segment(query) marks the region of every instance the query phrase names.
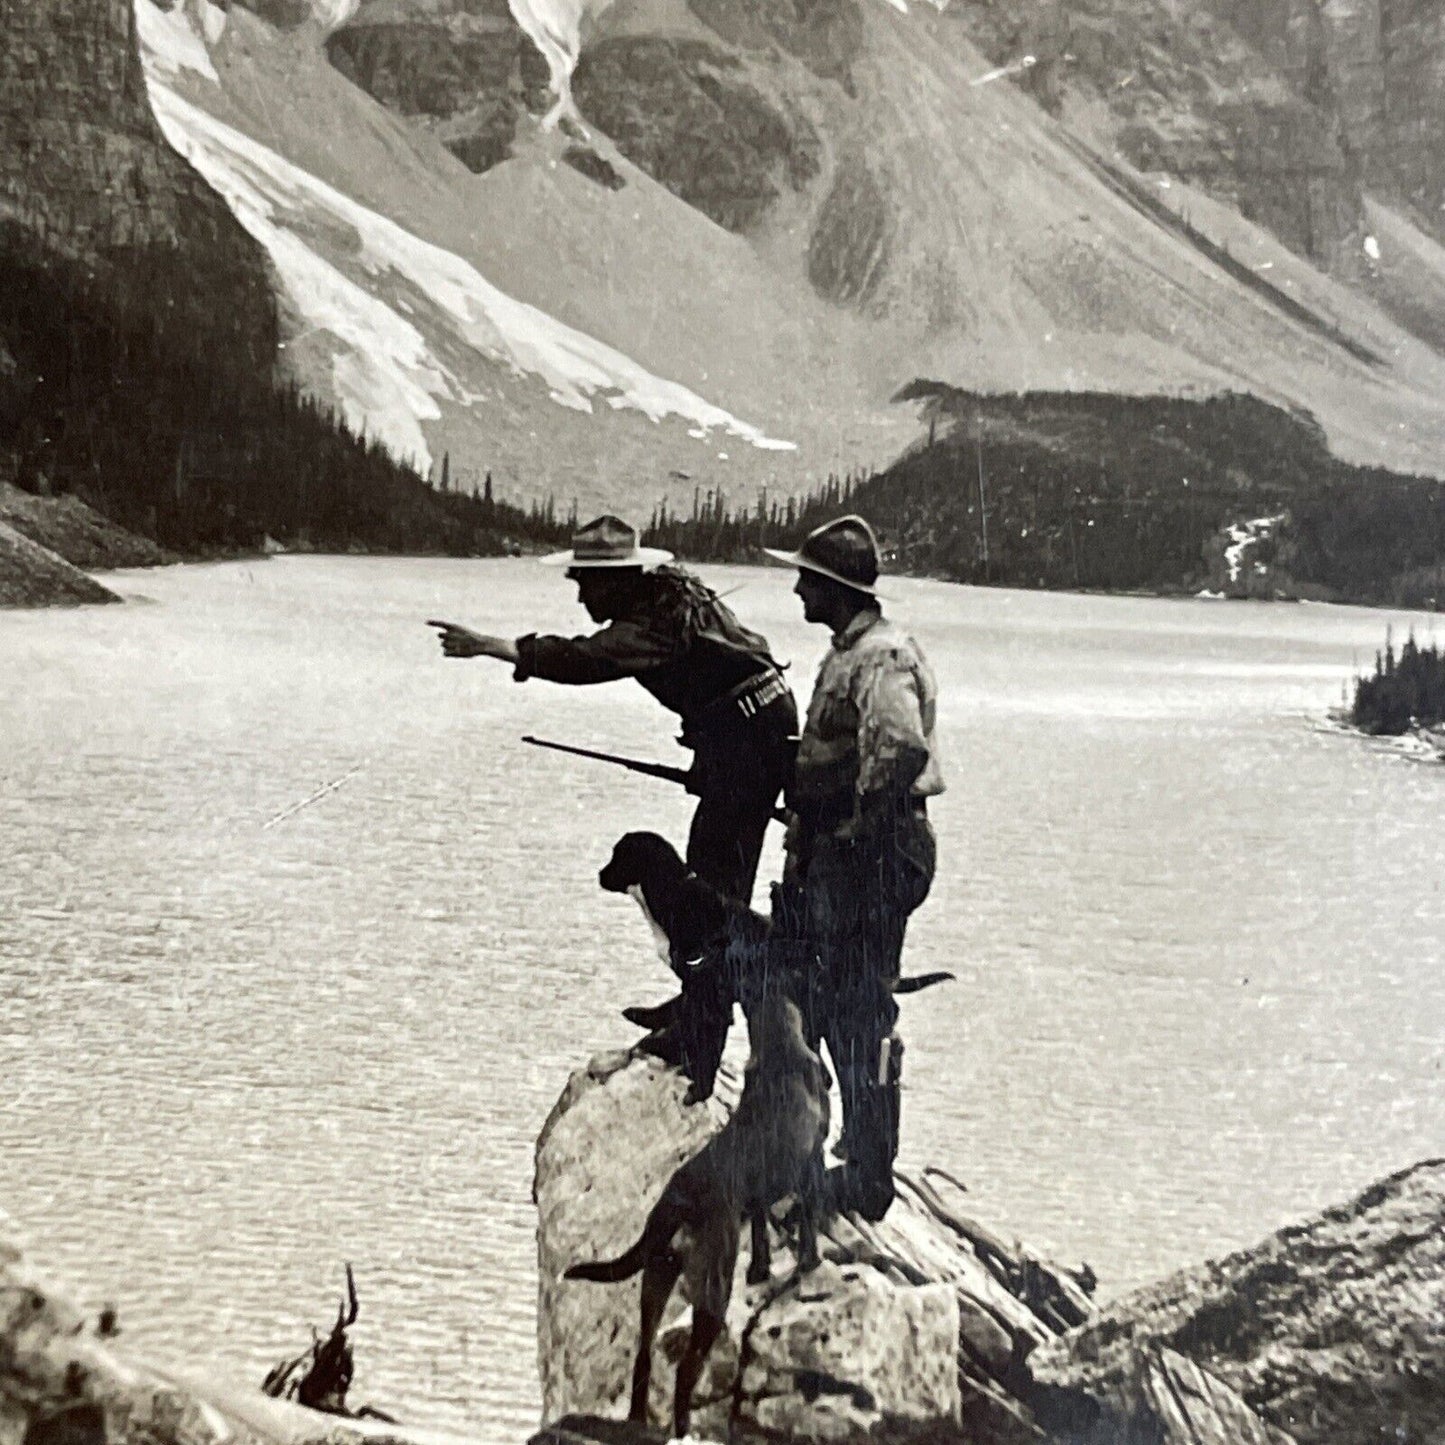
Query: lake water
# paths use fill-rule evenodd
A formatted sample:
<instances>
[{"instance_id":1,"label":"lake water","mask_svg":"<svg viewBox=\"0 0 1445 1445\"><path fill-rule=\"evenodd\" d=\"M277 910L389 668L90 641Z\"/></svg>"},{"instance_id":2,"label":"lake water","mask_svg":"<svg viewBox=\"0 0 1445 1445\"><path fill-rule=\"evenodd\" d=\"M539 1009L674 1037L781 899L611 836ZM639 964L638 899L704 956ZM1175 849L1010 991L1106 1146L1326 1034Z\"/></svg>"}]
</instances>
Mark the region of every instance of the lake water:
<instances>
[{"instance_id":1,"label":"lake water","mask_svg":"<svg viewBox=\"0 0 1445 1445\"><path fill-rule=\"evenodd\" d=\"M290 558L116 575L129 607L1 614L0 1011L0 1204L22 1222L38 1260L89 1305L117 1301L128 1341L162 1356L211 1356L253 1382L330 1318L350 1259L361 1291L355 1395L414 1419L520 1442L537 1420L532 1142L571 1067L636 1037L616 1009L670 992L634 905L595 886L613 838L630 826L683 835L688 800L663 785L520 746L526 731L680 763L665 717L637 687L516 686L500 664L444 661L422 619L438 615L510 633L585 625L568 583L531 563ZM1440 1147L1445 1043L1445 892L1439 864L1445 773L1314 727L1402 614L1317 607L1015 593L895 580L892 612L914 628L938 670L949 791L937 804L941 876L910 934L909 970L952 967L960 981L906 1003L905 1163L938 1162L967 1181L978 1217L1070 1264L1089 1260L1109 1293L1254 1239ZM827 637L802 623L788 572L703 569L772 640L804 696Z\"/></svg>"}]
</instances>

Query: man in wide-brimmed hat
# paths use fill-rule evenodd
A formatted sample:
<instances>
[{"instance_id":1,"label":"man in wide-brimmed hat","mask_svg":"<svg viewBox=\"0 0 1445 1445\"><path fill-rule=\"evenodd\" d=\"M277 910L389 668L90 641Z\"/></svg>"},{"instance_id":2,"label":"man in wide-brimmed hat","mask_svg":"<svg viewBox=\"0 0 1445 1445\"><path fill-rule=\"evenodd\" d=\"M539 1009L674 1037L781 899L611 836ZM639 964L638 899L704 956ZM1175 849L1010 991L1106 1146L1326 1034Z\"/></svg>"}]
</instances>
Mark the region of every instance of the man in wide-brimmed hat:
<instances>
[{"instance_id":1,"label":"man in wide-brimmed hat","mask_svg":"<svg viewBox=\"0 0 1445 1445\"><path fill-rule=\"evenodd\" d=\"M798 722L796 704L764 637L744 627L715 593L662 550L640 546L636 529L613 515L603 515L578 531L569 550L541 559L548 565L565 567L588 614L603 627L591 635L568 637L531 634L514 640L478 633L451 623L435 622L448 657L490 656L512 664L517 681L536 678L567 684L592 684L632 677L682 721L681 742L695 754L688 788L699 796L685 852L689 868L731 898L750 900L767 823L789 775ZM706 992L696 969L686 979L677 1030L671 1036L701 1098L709 1092L731 1014L732 998Z\"/></svg>"},{"instance_id":2,"label":"man in wide-brimmed hat","mask_svg":"<svg viewBox=\"0 0 1445 1445\"><path fill-rule=\"evenodd\" d=\"M796 931L822 962L822 976L807 1002L810 1026L826 1040L837 1071L843 1108L842 1169L835 1172L835 1202L875 1220L882 1217L893 1197L892 1168L898 1145L902 1045L893 1032L899 1014L894 998L907 919L929 893L937 858L925 800L944 789L935 740L936 684L916 641L883 616L876 586L880 565L878 542L864 518L848 515L813 531L794 554L768 549L773 557L799 569L795 588L808 621L829 627L834 637L818 673L787 799L791 812L782 929Z\"/></svg>"}]
</instances>

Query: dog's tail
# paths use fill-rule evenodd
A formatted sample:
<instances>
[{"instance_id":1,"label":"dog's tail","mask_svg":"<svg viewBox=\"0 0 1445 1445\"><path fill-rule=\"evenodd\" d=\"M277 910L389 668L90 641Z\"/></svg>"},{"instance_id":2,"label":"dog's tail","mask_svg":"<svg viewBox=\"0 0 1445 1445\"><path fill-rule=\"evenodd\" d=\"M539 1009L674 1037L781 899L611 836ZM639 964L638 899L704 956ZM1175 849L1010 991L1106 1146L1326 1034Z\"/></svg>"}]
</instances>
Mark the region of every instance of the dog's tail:
<instances>
[{"instance_id":1,"label":"dog's tail","mask_svg":"<svg viewBox=\"0 0 1445 1445\"><path fill-rule=\"evenodd\" d=\"M563 1275L567 1279L606 1283L615 1283L628 1278L642 1270L646 1259L647 1234L644 1234L633 1246L622 1255L614 1259L579 1263L568 1268Z\"/></svg>"},{"instance_id":2,"label":"dog's tail","mask_svg":"<svg viewBox=\"0 0 1445 1445\"><path fill-rule=\"evenodd\" d=\"M937 971L914 976L901 977L893 984L892 992L896 995L917 992L943 982L955 980L956 975L948 971Z\"/></svg>"}]
</instances>

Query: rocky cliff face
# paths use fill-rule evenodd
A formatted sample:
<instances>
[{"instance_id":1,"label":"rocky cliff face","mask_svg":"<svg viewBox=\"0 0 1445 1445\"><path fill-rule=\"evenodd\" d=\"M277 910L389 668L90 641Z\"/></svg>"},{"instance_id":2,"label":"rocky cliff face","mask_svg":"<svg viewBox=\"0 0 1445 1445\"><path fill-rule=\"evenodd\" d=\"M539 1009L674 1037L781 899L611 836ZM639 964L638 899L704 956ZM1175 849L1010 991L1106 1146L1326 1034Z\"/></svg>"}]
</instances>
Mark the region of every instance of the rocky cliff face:
<instances>
[{"instance_id":1,"label":"rocky cliff face","mask_svg":"<svg viewBox=\"0 0 1445 1445\"><path fill-rule=\"evenodd\" d=\"M0 40L0 252L6 263L66 270L73 267L119 311L141 308L183 351L269 369L275 342L273 310L263 257L223 202L162 138L147 99L131 0L12 0L4 9Z\"/></svg>"},{"instance_id":2,"label":"rocky cliff face","mask_svg":"<svg viewBox=\"0 0 1445 1445\"><path fill-rule=\"evenodd\" d=\"M1215 0L1204 6L1174 7L1157 0L1030 0L1007 8L966 0L959 12L973 35L1001 65L1031 52L1037 60L1022 81L1045 104L1088 130L1105 135L1134 165L1188 179L1271 229L1294 250L1349 280L1369 282L1375 260L1363 243L1373 229L1363 203L1368 194L1399 205L1439 240L1445 233L1445 13L1433 4L1393 4L1386 0Z\"/></svg>"},{"instance_id":3,"label":"rocky cliff face","mask_svg":"<svg viewBox=\"0 0 1445 1445\"><path fill-rule=\"evenodd\" d=\"M540 491L621 510L689 502L696 485L733 497L810 490L827 471L888 464L917 435L912 416L888 402L918 376L973 390L1267 395L1317 416L1335 452L1354 462L1433 474L1441 467L1445 251L1364 195L1323 79L1294 83L1287 62L1293 31L1157 0L1026 0L1016 5L718 0L311 0L298 24L263 0L247 0L216 38L194 41L195 64L154 88L165 131L236 205L283 275L292 376L401 455L493 472L501 494L524 502ZM1371 276L1370 235L1393 288L1393 318L1360 292ZM988 70L1029 54L1037 63L1016 73L1032 94Z\"/></svg>"},{"instance_id":4,"label":"rocky cliff face","mask_svg":"<svg viewBox=\"0 0 1445 1445\"><path fill-rule=\"evenodd\" d=\"M1192 183L1270 229L1296 252L1351 280L1363 269L1359 147L1323 71L1330 34L1313 0L1219 0L1211 6L1176 7L1159 0L1030 0L1009 9L967 0L958 13L968 31L1000 66L1033 55L1033 66L1019 72L1020 83L1051 111L1147 172L1164 172Z\"/></svg>"},{"instance_id":5,"label":"rocky cliff face","mask_svg":"<svg viewBox=\"0 0 1445 1445\"><path fill-rule=\"evenodd\" d=\"M510 155L522 116L544 114L551 100L548 62L512 15L506 0L467 0L466 4L440 5L422 0L365 0L354 17L327 38L327 55L341 72L386 106L427 126L471 171L484 172Z\"/></svg>"}]
</instances>

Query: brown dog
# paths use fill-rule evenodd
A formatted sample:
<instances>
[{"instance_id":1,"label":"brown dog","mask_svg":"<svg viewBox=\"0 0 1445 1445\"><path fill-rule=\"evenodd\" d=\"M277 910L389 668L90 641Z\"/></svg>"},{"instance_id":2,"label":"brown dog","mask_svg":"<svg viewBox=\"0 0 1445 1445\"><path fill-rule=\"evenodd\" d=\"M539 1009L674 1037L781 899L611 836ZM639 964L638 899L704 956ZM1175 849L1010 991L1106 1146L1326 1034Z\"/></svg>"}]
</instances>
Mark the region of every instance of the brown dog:
<instances>
[{"instance_id":1,"label":"brown dog","mask_svg":"<svg viewBox=\"0 0 1445 1445\"><path fill-rule=\"evenodd\" d=\"M807 1045L797 1004L775 991L757 1008L752 1025L752 1049L738 1106L723 1128L673 1174L648 1217L639 1240L618 1259L573 1265L565 1277L611 1283L642 1273L639 1343L633 1371L629 1420L646 1424L653 1341L675 1283L682 1276L693 1311L692 1330L675 1378L673 1433L680 1438L688 1433L692 1395L707 1355L723 1326L732 1287L743 1214L751 1216L753 1256L749 1279L767 1271L767 1210L789 1195L797 1197L801 1227L797 1264L803 1272L815 1266L824 1170L822 1152L828 1129L828 1075L816 1053Z\"/></svg>"}]
</instances>

